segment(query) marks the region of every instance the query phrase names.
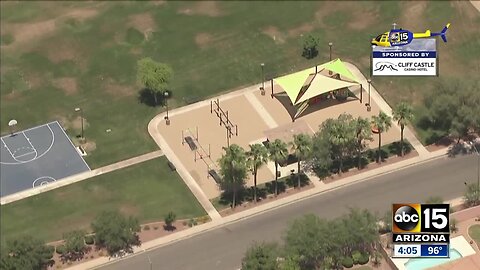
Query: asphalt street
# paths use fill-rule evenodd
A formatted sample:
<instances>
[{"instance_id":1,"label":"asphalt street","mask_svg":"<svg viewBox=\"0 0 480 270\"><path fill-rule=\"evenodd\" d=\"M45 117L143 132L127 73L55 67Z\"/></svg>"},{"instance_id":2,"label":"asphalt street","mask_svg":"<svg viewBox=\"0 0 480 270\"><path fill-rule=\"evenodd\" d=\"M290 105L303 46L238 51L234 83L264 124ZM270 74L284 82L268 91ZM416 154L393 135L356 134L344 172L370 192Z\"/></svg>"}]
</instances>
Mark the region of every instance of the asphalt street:
<instances>
[{"instance_id":1,"label":"asphalt street","mask_svg":"<svg viewBox=\"0 0 480 270\"><path fill-rule=\"evenodd\" d=\"M131 270L129 269L144 270L232 270L240 268L242 256L249 245L255 241L267 241L280 240L287 225L292 220L308 213L313 213L325 218L334 218L347 212L349 207L367 208L374 212L383 213L388 210L393 202L404 203L424 202L429 196L440 196L446 200L462 196L465 189L464 182L475 182L477 178L477 157L472 155L453 158L443 158L371 179L370 180L318 195L220 228L185 240L122 260L104 267L101 269Z\"/></svg>"}]
</instances>

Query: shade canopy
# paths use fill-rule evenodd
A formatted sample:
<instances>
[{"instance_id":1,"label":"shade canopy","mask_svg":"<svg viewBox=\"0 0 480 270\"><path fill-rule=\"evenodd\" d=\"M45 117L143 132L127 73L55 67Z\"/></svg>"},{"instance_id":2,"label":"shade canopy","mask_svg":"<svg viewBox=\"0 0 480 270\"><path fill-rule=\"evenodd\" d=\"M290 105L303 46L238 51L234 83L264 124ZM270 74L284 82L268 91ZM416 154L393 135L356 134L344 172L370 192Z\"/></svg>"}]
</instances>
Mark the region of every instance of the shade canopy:
<instances>
[{"instance_id":1,"label":"shade canopy","mask_svg":"<svg viewBox=\"0 0 480 270\"><path fill-rule=\"evenodd\" d=\"M284 76L274 79L274 80L286 93L293 105L297 105L309 99L328 92L347 87L360 84L353 74L348 69L340 59L336 59L316 67L310 68ZM340 75L334 78L330 76L330 74Z\"/></svg>"},{"instance_id":2,"label":"shade canopy","mask_svg":"<svg viewBox=\"0 0 480 270\"><path fill-rule=\"evenodd\" d=\"M344 89L353 86L360 85L358 80L350 71L340 59L336 59L316 67L310 68L284 76L274 79L275 83L281 87L289 98L291 102L296 108L296 112L294 119L304 111L309 105L308 101L322 94L341 89Z\"/></svg>"}]
</instances>

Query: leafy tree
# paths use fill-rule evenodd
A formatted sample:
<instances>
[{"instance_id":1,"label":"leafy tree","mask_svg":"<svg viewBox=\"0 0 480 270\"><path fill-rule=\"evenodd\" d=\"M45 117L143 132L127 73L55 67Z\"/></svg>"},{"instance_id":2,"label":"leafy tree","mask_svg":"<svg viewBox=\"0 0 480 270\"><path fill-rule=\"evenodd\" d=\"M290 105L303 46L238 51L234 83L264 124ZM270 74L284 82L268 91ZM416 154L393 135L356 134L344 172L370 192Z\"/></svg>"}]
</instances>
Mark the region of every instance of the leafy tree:
<instances>
[{"instance_id":1,"label":"leafy tree","mask_svg":"<svg viewBox=\"0 0 480 270\"><path fill-rule=\"evenodd\" d=\"M278 258L278 249L276 244L259 243L255 243L253 246L249 247L245 255L245 256L242 260L242 270L278 270L277 256Z\"/></svg>"},{"instance_id":2,"label":"leafy tree","mask_svg":"<svg viewBox=\"0 0 480 270\"><path fill-rule=\"evenodd\" d=\"M318 54L318 47L320 42L320 38L318 36L311 34L307 34L303 39L303 51L302 56L306 58L307 59L311 59L315 58Z\"/></svg>"},{"instance_id":3,"label":"leafy tree","mask_svg":"<svg viewBox=\"0 0 480 270\"><path fill-rule=\"evenodd\" d=\"M330 143L331 148L331 152L339 162L339 174L341 174L343 169L343 161L345 157L349 155L354 145L356 140L354 127L352 124L353 119L351 115L347 114L341 114L336 120L332 119L328 119L322 123L322 131L326 133Z\"/></svg>"},{"instance_id":4,"label":"leafy tree","mask_svg":"<svg viewBox=\"0 0 480 270\"><path fill-rule=\"evenodd\" d=\"M176 215L173 211L169 211L165 217L164 216L164 221L167 229L169 229L173 228L172 226L176 219Z\"/></svg>"},{"instance_id":5,"label":"leafy tree","mask_svg":"<svg viewBox=\"0 0 480 270\"><path fill-rule=\"evenodd\" d=\"M158 105L158 101L157 98L158 94L167 91L170 82L173 76L173 72L171 68L166 64L157 62L148 57L142 59L137 62L137 77L138 81L144 85L147 90L152 91L155 101L155 105Z\"/></svg>"},{"instance_id":6,"label":"leafy tree","mask_svg":"<svg viewBox=\"0 0 480 270\"><path fill-rule=\"evenodd\" d=\"M381 163L381 135L383 132L387 132L391 126L391 117L387 115L383 112L380 112L378 116L373 116L372 119L372 123L374 124L378 131L379 141L378 147L377 162Z\"/></svg>"},{"instance_id":7,"label":"leafy tree","mask_svg":"<svg viewBox=\"0 0 480 270\"><path fill-rule=\"evenodd\" d=\"M468 184L464 195L464 201L467 206L473 206L478 205L479 201L479 189L476 183L472 184Z\"/></svg>"},{"instance_id":8,"label":"leafy tree","mask_svg":"<svg viewBox=\"0 0 480 270\"><path fill-rule=\"evenodd\" d=\"M24 236L12 241L7 242L5 250L2 250L2 254L0 262L0 269L10 270L25 269L44 269L50 263L53 253L53 249L49 248L41 241L30 236Z\"/></svg>"},{"instance_id":9,"label":"leafy tree","mask_svg":"<svg viewBox=\"0 0 480 270\"><path fill-rule=\"evenodd\" d=\"M319 130L321 131L316 132L312 139L312 149L311 154L309 158L307 158L306 166L310 170L314 171L317 176L322 179L328 176L330 172L330 169L332 162L330 151L330 144L327 135L323 130Z\"/></svg>"},{"instance_id":10,"label":"leafy tree","mask_svg":"<svg viewBox=\"0 0 480 270\"><path fill-rule=\"evenodd\" d=\"M310 156L312 148L312 140L310 136L306 134L296 134L298 135L294 135L294 140L291 144L295 155L297 158L297 174L298 188L302 187L301 186L301 162L305 160Z\"/></svg>"},{"instance_id":11,"label":"leafy tree","mask_svg":"<svg viewBox=\"0 0 480 270\"><path fill-rule=\"evenodd\" d=\"M275 196L279 195L278 194L278 168L279 162L283 161L287 158L288 154L287 144L284 142L278 139L275 140L268 145L269 157L270 160L274 161L275 165Z\"/></svg>"},{"instance_id":12,"label":"leafy tree","mask_svg":"<svg viewBox=\"0 0 480 270\"><path fill-rule=\"evenodd\" d=\"M300 261L301 267L307 269L316 269L320 267L325 258L329 249L330 242L331 228L326 220L320 218L312 214L310 214L294 221L287 230L285 240L286 249L288 253L299 257Z\"/></svg>"},{"instance_id":13,"label":"leafy tree","mask_svg":"<svg viewBox=\"0 0 480 270\"><path fill-rule=\"evenodd\" d=\"M267 163L268 161L269 154L267 148L262 144L252 144L254 145L250 145L250 151L246 154L248 155L249 167L254 177L254 201L256 204L257 200L257 173L259 168L263 165Z\"/></svg>"},{"instance_id":14,"label":"leafy tree","mask_svg":"<svg viewBox=\"0 0 480 270\"><path fill-rule=\"evenodd\" d=\"M109 254L113 255L118 253L131 252L133 245L139 245L139 241L137 233L140 231L140 226L138 220L130 216L128 217L123 216L119 211L105 211L98 215L92 223L91 226L95 233L95 243L101 247L105 247Z\"/></svg>"},{"instance_id":15,"label":"leafy tree","mask_svg":"<svg viewBox=\"0 0 480 270\"><path fill-rule=\"evenodd\" d=\"M64 247L65 245L65 257L69 260L75 260L79 258L83 257L85 250L86 247L84 238L86 234L86 232L81 230L76 230L64 234L63 238L64 238L65 242Z\"/></svg>"},{"instance_id":16,"label":"leafy tree","mask_svg":"<svg viewBox=\"0 0 480 270\"><path fill-rule=\"evenodd\" d=\"M233 195L232 200L232 207L234 208L236 205L236 201L237 191L244 188L245 182L247 175L247 156L243 148L235 144L233 144L226 148L224 147L225 154L220 158L219 162L221 170L222 180L223 181L222 185L225 190L231 190Z\"/></svg>"},{"instance_id":17,"label":"leafy tree","mask_svg":"<svg viewBox=\"0 0 480 270\"><path fill-rule=\"evenodd\" d=\"M365 253L374 248L376 242L379 241L377 218L372 213L365 209L361 210L356 208L352 208L348 214L343 218L343 222L345 229L348 233L348 237L346 239L346 243L344 247L347 254L351 254L352 251L356 250L361 251Z\"/></svg>"},{"instance_id":18,"label":"leafy tree","mask_svg":"<svg viewBox=\"0 0 480 270\"><path fill-rule=\"evenodd\" d=\"M373 141L370 120L366 118L359 117L353 120L353 124L355 132L356 144L355 146L357 151L358 163L358 169L362 168L361 167L361 162L363 150L365 149L366 145L365 146L365 141Z\"/></svg>"},{"instance_id":19,"label":"leafy tree","mask_svg":"<svg viewBox=\"0 0 480 270\"><path fill-rule=\"evenodd\" d=\"M403 148L404 140L404 131L405 125L409 124L408 123L413 121L414 117L413 108L409 103L405 102L401 102L395 106L392 112L393 116L393 120L397 121L398 125L400 126L401 132L401 142L400 146L401 150L401 156L405 155L404 154L404 146Z\"/></svg>"}]
</instances>

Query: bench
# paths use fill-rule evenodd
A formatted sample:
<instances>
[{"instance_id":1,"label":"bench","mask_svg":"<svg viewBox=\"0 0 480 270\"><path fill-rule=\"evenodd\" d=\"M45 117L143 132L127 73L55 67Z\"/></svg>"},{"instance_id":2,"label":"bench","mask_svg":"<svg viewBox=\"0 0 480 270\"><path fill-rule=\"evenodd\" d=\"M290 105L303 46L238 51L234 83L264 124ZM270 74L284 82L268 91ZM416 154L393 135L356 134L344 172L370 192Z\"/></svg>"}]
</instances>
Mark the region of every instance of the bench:
<instances>
[{"instance_id":1,"label":"bench","mask_svg":"<svg viewBox=\"0 0 480 270\"><path fill-rule=\"evenodd\" d=\"M167 163L169 167L172 171L176 171L176 168L172 162L168 161L168 163Z\"/></svg>"},{"instance_id":2,"label":"bench","mask_svg":"<svg viewBox=\"0 0 480 270\"><path fill-rule=\"evenodd\" d=\"M185 140L189 146L192 151L198 150L197 149L197 147L192 137L191 136L187 136L186 135Z\"/></svg>"},{"instance_id":3,"label":"bench","mask_svg":"<svg viewBox=\"0 0 480 270\"><path fill-rule=\"evenodd\" d=\"M222 180L222 179L215 170L211 169L213 170L209 170L208 172L210 176L214 179L217 184L220 184Z\"/></svg>"}]
</instances>

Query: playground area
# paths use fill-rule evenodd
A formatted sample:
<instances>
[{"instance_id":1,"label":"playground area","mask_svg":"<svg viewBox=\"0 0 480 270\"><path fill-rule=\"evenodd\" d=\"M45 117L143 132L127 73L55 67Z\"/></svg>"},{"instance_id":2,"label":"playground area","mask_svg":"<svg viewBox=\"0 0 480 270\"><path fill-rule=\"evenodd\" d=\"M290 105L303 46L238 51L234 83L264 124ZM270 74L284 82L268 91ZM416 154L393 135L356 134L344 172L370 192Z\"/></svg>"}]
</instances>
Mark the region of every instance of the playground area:
<instances>
[{"instance_id":1,"label":"playground area","mask_svg":"<svg viewBox=\"0 0 480 270\"><path fill-rule=\"evenodd\" d=\"M307 99L308 105L299 113L298 106L293 105L284 94L285 90L275 82L267 81L262 92L257 85L241 92L237 92L184 107L170 112L168 126L165 122L158 127L161 134L178 159L203 190L207 197L211 199L219 196L221 192L218 185L220 170L217 162L224 152L223 148L230 144L238 144L248 152L249 144L272 141L278 138L288 143L292 139L294 134L305 133L312 135L317 131L322 122L329 118L336 118L343 113L348 113L355 117L371 117L379 114L379 106L370 98L370 109L367 111L368 93L363 87L362 102L360 102L360 85L355 85L347 88L351 93L350 97L343 99L334 98L330 92L312 99ZM270 162L259 170L257 180L258 184L274 180L274 163ZM400 130L393 124L391 129L387 132L382 134L382 145L389 144L399 139ZM282 176L288 175L295 168L295 164L279 168ZM368 144L370 148L378 147L378 136L374 134L374 140ZM250 174L247 183L248 187L253 185L253 178Z\"/></svg>"}]
</instances>

